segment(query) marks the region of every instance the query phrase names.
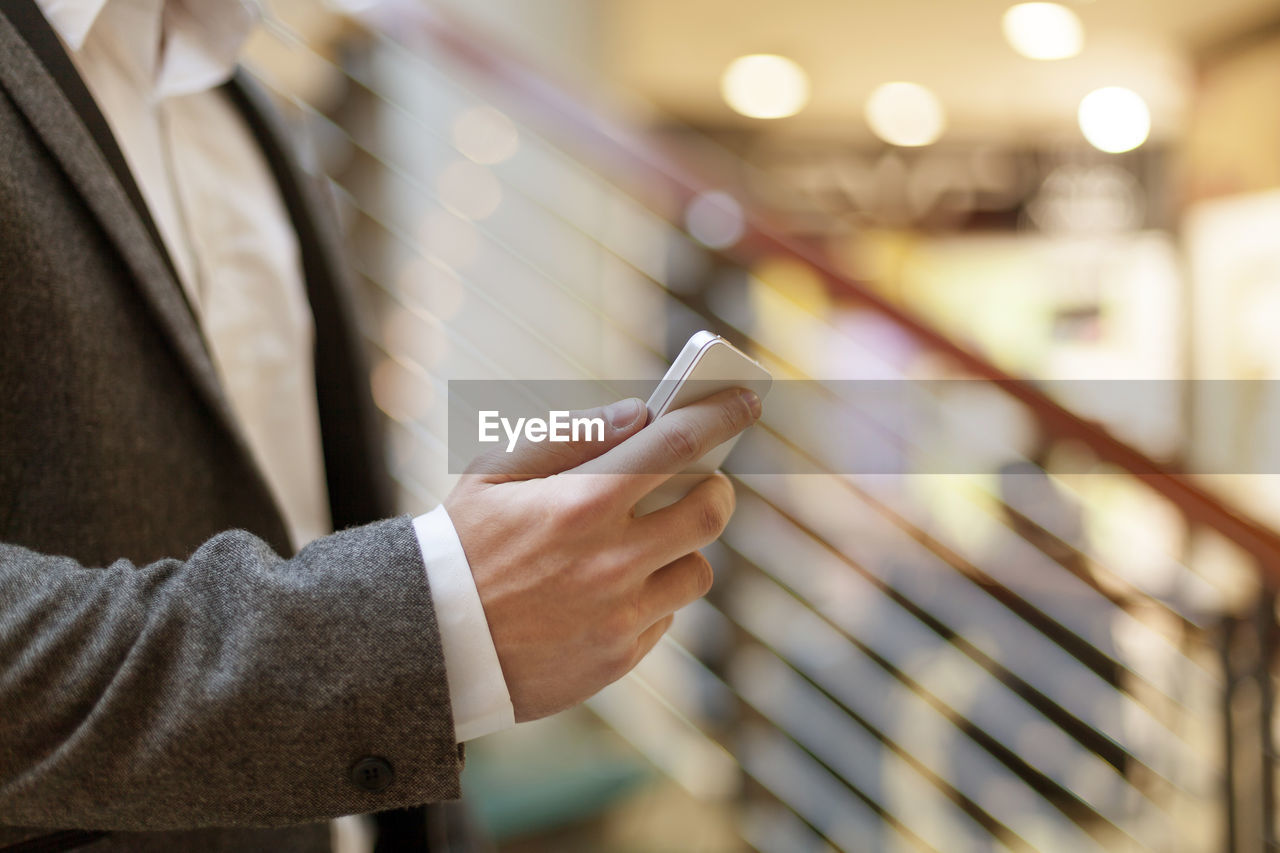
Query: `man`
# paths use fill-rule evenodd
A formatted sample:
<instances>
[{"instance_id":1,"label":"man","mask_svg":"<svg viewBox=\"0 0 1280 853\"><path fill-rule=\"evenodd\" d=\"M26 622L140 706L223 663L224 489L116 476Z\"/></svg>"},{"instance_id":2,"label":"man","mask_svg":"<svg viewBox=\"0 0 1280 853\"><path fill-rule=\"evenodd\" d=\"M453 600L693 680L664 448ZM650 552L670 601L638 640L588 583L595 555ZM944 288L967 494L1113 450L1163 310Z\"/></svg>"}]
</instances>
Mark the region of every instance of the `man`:
<instances>
[{"instance_id":1,"label":"man","mask_svg":"<svg viewBox=\"0 0 1280 853\"><path fill-rule=\"evenodd\" d=\"M665 632L674 610L707 591L711 569L695 550L718 536L733 509L732 488L717 474L667 509L635 519L630 509L668 475L757 419L761 403L747 392L721 394L648 425L639 400L622 401L595 413L610 424L603 442L529 446L483 461L433 513L395 519L347 292L326 222L272 122L233 63L253 19L235 0L0 0L0 628L0 842L29 850L326 850L327 818L410 807L457 798L462 741L572 706L629 670ZM441 830L398 811L412 844Z\"/></svg>"}]
</instances>

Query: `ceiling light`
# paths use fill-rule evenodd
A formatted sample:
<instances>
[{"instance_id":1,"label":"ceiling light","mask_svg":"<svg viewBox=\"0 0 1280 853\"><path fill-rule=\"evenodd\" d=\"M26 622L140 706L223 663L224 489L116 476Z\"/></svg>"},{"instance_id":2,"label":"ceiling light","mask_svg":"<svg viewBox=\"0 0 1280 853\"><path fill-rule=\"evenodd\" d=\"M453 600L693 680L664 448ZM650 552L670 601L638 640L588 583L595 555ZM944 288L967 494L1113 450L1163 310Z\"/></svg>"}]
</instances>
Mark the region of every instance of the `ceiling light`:
<instances>
[{"instance_id":1,"label":"ceiling light","mask_svg":"<svg viewBox=\"0 0 1280 853\"><path fill-rule=\"evenodd\" d=\"M1057 3L1043 2L1028 2L1012 6L1004 14L1002 24L1004 35L1015 51L1028 58L1039 60L1057 60L1077 55L1082 50L1084 39L1084 29L1079 17L1070 9Z\"/></svg>"},{"instance_id":2,"label":"ceiling light","mask_svg":"<svg viewBox=\"0 0 1280 853\"><path fill-rule=\"evenodd\" d=\"M868 99L865 108L865 117L875 135L893 145L908 147L925 146L936 142L945 128L945 115L940 101L930 90L918 84L907 82L891 82L879 86Z\"/></svg>"},{"instance_id":3,"label":"ceiling light","mask_svg":"<svg viewBox=\"0 0 1280 853\"><path fill-rule=\"evenodd\" d=\"M1144 101L1137 93L1123 87L1106 87L1091 92L1081 100L1078 111L1079 126L1087 141L1096 148L1109 153L1119 153L1131 150L1143 144L1148 137L1151 125L1148 107Z\"/></svg>"},{"instance_id":4,"label":"ceiling light","mask_svg":"<svg viewBox=\"0 0 1280 853\"><path fill-rule=\"evenodd\" d=\"M722 96L731 108L745 116L763 119L778 119L796 114L808 103L810 91L808 75L798 64L782 56L767 54L757 54L740 57L731 62L722 75L720 83Z\"/></svg>"}]
</instances>

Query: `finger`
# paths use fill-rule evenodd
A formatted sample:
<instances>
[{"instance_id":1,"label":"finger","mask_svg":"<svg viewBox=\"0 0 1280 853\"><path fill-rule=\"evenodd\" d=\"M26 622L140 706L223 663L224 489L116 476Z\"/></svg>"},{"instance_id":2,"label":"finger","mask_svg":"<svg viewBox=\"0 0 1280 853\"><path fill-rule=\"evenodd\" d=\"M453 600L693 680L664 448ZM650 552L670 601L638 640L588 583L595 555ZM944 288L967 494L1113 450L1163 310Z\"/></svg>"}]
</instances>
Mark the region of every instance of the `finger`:
<instances>
[{"instance_id":1,"label":"finger","mask_svg":"<svg viewBox=\"0 0 1280 853\"><path fill-rule=\"evenodd\" d=\"M663 415L630 439L581 466L580 472L633 475L619 478L615 481L615 497L630 507L670 477L754 423L760 415L761 404L759 396L746 389L730 389Z\"/></svg>"},{"instance_id":2,"label":"finger","mask_svg":"<svg viewBox=\"0 0 1280 853\"><path fill-rule=\"evenodd\" d=\"M629 527L628 536L633 538L640 559L636 560L636 565L653 566L664 566L679 557L713 542L720 536L731 517L736 505L735 493L732 484L723 473L716 472L699 483L685 496L673 504L633 520Z\"/></svg>"},{"instance_id":3,"label":"finger","mask_svg":"<svg viewBox=\"0 0 1280 853\"><path fill-rule=\"evenodd\" d=\"M606 452L640 430L646 424L647 412L643 403L637 398L627 398L602 407L569 413L570 419L599 419L602 427L592 425L578 433L578 440L532 442L522 436L511 452L500 446L480 456L469 466L466 473L491 483L540 478L574 468Z\"/></svg>"},{"instance_id":4,"label":"finger","mask_svg":"<svg viewBox=\"0 0 1280 853\"><path fill-rule=\"evenodd\" d=\"M700 552L690 553L654 572L645 582L641 589L640 606L641 625L655 623L708 593L715 575L709 562Z\"/></svg>"},{"instance_id":5,"label":"finger","mask_svg":"<svg viewBox=\"0 0 1280 853\"><path fill-rule=\"evenodd\" d=\"M670 628L674 620L674 615L669 613L650 626L639 635L633 648L631 659L627 668L628 672L636 666L656 645Z\"/></svg>"}]
</instances>

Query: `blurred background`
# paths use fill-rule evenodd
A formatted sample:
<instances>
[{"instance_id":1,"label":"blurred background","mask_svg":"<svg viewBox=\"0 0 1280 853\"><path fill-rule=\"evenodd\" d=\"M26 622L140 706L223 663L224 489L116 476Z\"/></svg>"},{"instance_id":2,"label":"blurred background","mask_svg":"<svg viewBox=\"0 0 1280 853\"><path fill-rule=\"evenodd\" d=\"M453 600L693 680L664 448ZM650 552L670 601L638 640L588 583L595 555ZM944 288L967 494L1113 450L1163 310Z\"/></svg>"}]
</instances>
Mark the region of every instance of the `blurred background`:
<instances>
[{"instance_id":1,"label":"blurred background","mask_svg":"<svg viewBox=\"0 0 1280 853\"><path fill-rule=\"evenodd\" d=\"M1001 414L978 474L855 475L841 461L810 453L789 413L767 411L757 437L794 456L794 475L738 475L739 513L711 556L718 582L634 673L577 710L471 744L464 780L477 818L501 851L1259 851L1276 849L1276 585L1280 578L1280 480L1259 474L1185 476L1179 471L1264 471L1277 450L1268 382L1221 399L1218 380L1271 380L1280 369L1280 7L1268 0L1099 0L1017 4L992 0L790 0L270 0L250 65L295 120L316 177L329 183L362 288L376 402L386 415L404 511L426 511L452 487L445 431L448 379L657 378L693 330L721 331L782 378L806 379L827 405L857 410L834 380L968 379L963 393L931 403L960 415ZM931 419L873 424L897 469L922 472L946 429ZM1158 388L1147 418L1069 390L1119 378Z\"/></svg>"}]
</instances>

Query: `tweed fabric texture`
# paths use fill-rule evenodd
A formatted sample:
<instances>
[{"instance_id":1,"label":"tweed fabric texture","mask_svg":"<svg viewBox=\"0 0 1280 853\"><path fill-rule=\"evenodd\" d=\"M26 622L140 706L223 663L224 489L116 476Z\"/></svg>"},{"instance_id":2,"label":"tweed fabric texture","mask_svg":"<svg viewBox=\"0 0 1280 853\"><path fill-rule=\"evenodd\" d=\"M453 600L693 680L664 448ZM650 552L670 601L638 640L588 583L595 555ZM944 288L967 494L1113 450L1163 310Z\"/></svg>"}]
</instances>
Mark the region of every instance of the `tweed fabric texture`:
<instances>
[{"instance_id":1,"label":"tweed fabric texture","mask_svg":"<svg viewBox=\"0 0 1280 853\"><path fill-rule=\"evenodd\" d=\"M122 560L100 569L87 569L69 558L44 556L18 546L0 547L0 596L6 603L0 635L0 656L5 662L0 700L7 713L0 725L0 815L17 825L127 829L286 824L454 797L458 760L450 718L436 711L449 702L441 655L422 630L431 605L411 521L406 517L354 528L317 540L287 560L243 530L217 534L186 560L166 559L142 567ZM376 794L350 783L349 768L363 756L384 756L396 769L391 787Z\"/></svg>"},{"instance_id":2,"label":"tweed fabric texture","mask_svg":"<svg viewBox=\"0 0 1280 853\"><path fill-rule=\"evenodd\" d=\"M249 827L282 826L457 797L461 761L454 739L443 661L419 549L408 517L370 523L324 537L291 557L281 518L230 414L178 285L78 114L4 15L0 15L0 722L0 825L0 845L33 833L23 827L107 829L126 832L99 844L115 849L322 849L328 834L322 825L256 835ZM309 294L343 309L317 312L317 336L345 346L342 376L319 370L326 461L341 459L338 518L350 525L385 513L387 489L373 475L383 464L362 391L351 384L362 376L344 301L318 271L307 269ZM349 766L367 755L383 756L395 766L395 782L377 794L349 782ZM213 830L131 837L129 831L245 826L232 837Z\"/></svg>"}]
</instances>

